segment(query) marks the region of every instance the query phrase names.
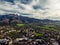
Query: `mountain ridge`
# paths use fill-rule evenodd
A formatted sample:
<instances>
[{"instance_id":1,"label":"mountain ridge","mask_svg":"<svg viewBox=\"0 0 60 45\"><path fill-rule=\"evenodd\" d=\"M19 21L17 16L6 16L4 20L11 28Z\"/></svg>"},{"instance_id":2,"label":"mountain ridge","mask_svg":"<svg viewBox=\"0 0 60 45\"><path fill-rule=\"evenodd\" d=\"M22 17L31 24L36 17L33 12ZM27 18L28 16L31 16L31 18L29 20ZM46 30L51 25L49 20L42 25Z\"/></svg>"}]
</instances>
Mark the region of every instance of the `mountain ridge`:
<instances>
[{"instance_id":1,"label":"mountain ridge","mask_svg":"<svg viewBox=\"0 0 60 45\"><path fill-rule=\"evenodd\" d=\"M38 25L48 24L52 24L59 25L60 23L60 21L55 20L57 21L53 20L45 19L37 19L28 17L22 16L20 16L16 14L9 14L5 15L0 15L0 23L1 21L6 19L7 20L8 18L9 22L11 20L18 20L22 22L23 23L34 23Z\"/></svg>"}]
</instances>

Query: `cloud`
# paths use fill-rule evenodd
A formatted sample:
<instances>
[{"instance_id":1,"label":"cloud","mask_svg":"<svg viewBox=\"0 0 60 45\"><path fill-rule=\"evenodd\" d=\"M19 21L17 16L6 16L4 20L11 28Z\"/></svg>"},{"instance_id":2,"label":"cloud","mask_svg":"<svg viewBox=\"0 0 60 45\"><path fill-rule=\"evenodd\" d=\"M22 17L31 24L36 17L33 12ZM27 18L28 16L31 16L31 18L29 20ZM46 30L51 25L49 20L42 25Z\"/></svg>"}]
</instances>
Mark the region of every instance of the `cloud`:
<instances>
[{"instance_id":1,"label":"cloud","mask_svg":"<svg viewBox=\"0 0 60 45\"><path fill-rule=\"evenodd\" d=\"M56 20L60 20L60 0L0 0L0 14L11 14L9 13L15 14L24 15L28 17L40 19L49 19Z\"/></svg>"}]
</instances>

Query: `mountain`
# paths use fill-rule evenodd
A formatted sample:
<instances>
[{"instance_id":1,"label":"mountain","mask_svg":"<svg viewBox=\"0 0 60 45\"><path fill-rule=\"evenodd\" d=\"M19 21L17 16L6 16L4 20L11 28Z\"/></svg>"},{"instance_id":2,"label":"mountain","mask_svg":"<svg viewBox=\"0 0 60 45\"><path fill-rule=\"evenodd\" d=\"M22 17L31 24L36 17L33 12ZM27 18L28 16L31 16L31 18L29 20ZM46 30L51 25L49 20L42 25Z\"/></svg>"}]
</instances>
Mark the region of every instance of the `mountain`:
<instances>
[{"instance_id":1,"label":"mountain","mask_svg":"<svg viewBox=\"0 0 60 45\"><path fill-rule=\"evenodd\" d=\"M23 16L20 16L16 14L9 14L5 15L0 15L0 24L3 20L3 22L8 23L14 22L15 23L28 23L26 24L33 23L39 25L49 24L60 25L60 21L55 20L57 21L46 19L41 19L43 20L39 19L36 19Z\"/></svg>"}]
</instances>

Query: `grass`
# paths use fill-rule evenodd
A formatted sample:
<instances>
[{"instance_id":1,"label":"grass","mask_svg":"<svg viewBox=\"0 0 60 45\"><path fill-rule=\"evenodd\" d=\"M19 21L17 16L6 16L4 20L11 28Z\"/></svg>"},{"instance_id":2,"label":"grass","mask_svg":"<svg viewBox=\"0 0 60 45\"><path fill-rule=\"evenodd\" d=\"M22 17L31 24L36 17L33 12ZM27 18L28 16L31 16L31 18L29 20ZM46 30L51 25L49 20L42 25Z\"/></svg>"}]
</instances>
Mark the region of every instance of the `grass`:
<instances>
[{"instance_id":1,"label":"grass","mask_svg":"<svg viewBox=\"0 0 60 45\"><path fill-rule=\"evenodd\" d=\"M37 26L31 25L32 28L39 29L51 30L56 31L56 27L55 29L54 25L49 25L39 26L35 25ZM18 24L16 25L20 27L27 26L25 24Z\"/></svg>"},{"instance_id":2,"label":"grass","mask_svg":"<svg viewBox=\"0 0 60 45\"><path fill-rule=\"evenodd\" d=\"M43 36L43 34L37 33L35 31L34 35L37 36Z\"/></svg>"},{"instance_id":3,"label":"grass","mask_svg":"<svg viewBox=\"0 0 60 45\"><path fill-rule=\"evenodd\" d=\"M55 31L57 29L53 26L55 25L45 25L43 26L35 26L35 28L42 29L51 30Z\"/></svg>"},{"instance_id":4,"label":"grass","mask_svg":"<svg viewBox=\"0 0 60 45\"><path fill-rule=\"evenodd\" d=\"M55 25L44 25L42 28L50 30L55 30L57 29L53 26Z\"/></svg>"},{"instance_id":5,"label":"grass","mask_svg":"<svg viewBox=\"0 0 60 45\"><path fill-rule=\"evenodd\" d=\"M17 24L17 26L21 27L25 26L25 24Z\"/></svg>"}]
</instances>

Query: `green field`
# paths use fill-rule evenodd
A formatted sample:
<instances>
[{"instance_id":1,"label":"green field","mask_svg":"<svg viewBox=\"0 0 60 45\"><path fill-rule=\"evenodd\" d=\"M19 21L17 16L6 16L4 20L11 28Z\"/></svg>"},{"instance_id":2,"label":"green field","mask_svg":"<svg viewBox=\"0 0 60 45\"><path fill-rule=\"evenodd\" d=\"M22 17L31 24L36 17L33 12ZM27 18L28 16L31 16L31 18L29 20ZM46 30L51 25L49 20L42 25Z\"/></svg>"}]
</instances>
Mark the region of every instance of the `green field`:
<instances>
[{"instance_id":1,"label":"green field","mask_svg":"<svg viewBox=\"0 0 60 45\"><path fill-rule=\"evenodd\" d=\"M21 27L25 26L25 24L17 24L17 26Z\"/></svg>"}]
</instances>

